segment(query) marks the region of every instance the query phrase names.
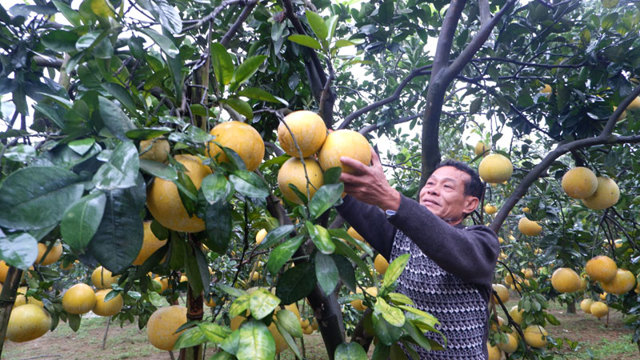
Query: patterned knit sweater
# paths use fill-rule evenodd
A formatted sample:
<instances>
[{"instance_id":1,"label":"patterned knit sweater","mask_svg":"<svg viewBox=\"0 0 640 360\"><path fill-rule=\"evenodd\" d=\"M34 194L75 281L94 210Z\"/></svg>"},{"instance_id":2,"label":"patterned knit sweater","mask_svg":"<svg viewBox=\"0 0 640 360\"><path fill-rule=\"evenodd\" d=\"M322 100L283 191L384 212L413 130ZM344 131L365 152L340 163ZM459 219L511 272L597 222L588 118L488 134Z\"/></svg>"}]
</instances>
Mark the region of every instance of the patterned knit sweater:
<instances>
[{"instance_id":1,"label":"patterned knit sweater","mask_svg":"<svg viewBox=\"0 0 640 360\"><path fill-rule=\"evenodd\" d=\"M425 207L413 200L403 197L399 208L395 215L387 217L379 208L358 201L347 195L342 205L337 208L341 215L378 251L390 261L403 254L410 253L411 257L404 272L397 281L397 291L409 296L418 308L438 317L440 324L437 328L448 338L445 351L426 351L416 346L421 359L484 359L488 357L486 346L488 331L488 304L493 273L499 251L499 245L496 234L486 226L455 227L448 224L433 214ZM425 334L444 345L439 335L432 333Z\"/></svg>"}]
</instances>

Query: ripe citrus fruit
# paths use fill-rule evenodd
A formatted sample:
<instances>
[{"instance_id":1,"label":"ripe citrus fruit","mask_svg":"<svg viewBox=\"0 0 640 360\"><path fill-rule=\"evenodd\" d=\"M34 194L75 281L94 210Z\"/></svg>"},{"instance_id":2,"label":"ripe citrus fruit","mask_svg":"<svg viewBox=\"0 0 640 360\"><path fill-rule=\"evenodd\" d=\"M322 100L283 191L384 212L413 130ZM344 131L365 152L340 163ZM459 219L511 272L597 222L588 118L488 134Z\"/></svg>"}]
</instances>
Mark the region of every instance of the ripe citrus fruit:
<instances>
[{"instance_id":1,"label":"ripe citrus fruit","mask_svg":"<svg viewBox=\"0 0 640 360\"><path fill-rule=\"evenodd\" d=\"M552 87L548 84L544 84L544 86L540 91L541 94L548 94L549 97L552 92Z\"/></svg>"},{"instance_id":2,"label":"ripe citrus fruit","mask_svg":"<svg viewBox=\"0 0 640 360\"><path fill-rule=\"evenodd\" d=\"M63 249L61 243L56 243L47 254L45 258L44 255L48 247L45 243L38 243L38 253L36 263L44 266L49 265L59 260L62 254Z\"/></svg>"},{"instance_id":3,"label":"ripe citrus fruit","mask_svg":"<svg viewBox=\"0 0 640 360\"><path fill-rule=\"evenodd\" d=\"M51 319L47 312L42 307L32 304L28 304L12 309L6 331L6 337L10 340L16 342L23 342L35 339L45 334L50 329L51 323Z\"/></svg>"},{"instance_id":4,"label":"ripe citrus fruit","mask_svg":"<svg viewBox=\"0 0 640 360\"><path fill-rule=\"evenodd\" d=\"M286 153L294 157L300 158L300 152L302 153L302 158L308 157L316 153L322 146L327 136L327 129L325 124L321 117L315 113L310 111L303 110L299 111L295 111L287 115L279 125L277 130L278 138L281 146ZM301 151L299 151L296 147L296 142Z\"/></svg>"},{"instance_id":5,"label":"ripe citrus fruit","mask_svg":"<svg viewBox=\"0 0 640 360\"><path fill-rule=\"evenodd\" d=\"M487 341L488 356L488 360L500 360L502 355L501 352L501 351L497 346L493 346L488 342Z\"/></svg>"},{"instance_id":6,"label":"ripe citrus fruit","mask_svg":"<svg viewBox=\"0 0 640 360\"><path fill-rule=\"evenodd\" d=\"M595 192L598 186L598 181L596 175L589 169L585 167L576 167L566 172L562 178L561 184L563 189L567 195L573 198L582 199L592 196Z\"/></svg>"},{"instance_id":7,"label":"ripe citrus fruit","mask_svg":"<svg viewBox=\"0 0 640 360\"><path fill-rule=\"evenodd\" d=\"M278 173L278 185L285 199L298 204L302 204L302 201L288 185L293 184L303 195L307 196L307 185L308 183L309 201L315 193L323 184L323 172L318 162L311 158L304 159L304 166L300 159L293 157L285 162L281 167ZM306 168L306 177L305 174L305 166ZM308 177L309 182L306 181Z\"/></svg>"},{"instance_id":8,"label":"ripe citrus fruit","mask_svg":"<svg viewBox=\"0 0 640 360\"><path fill-rule=\"evenodd\" d=\"M96 315L103 316L112 316L118 313L122 309L123 305L123 299L120 293L115 297L105 302L104 300L107 294L113 290L106 289L102 289L95 293L96 301L94 308L92 310Z\"/></svg>"},{"instance_id":9,"label":"ripe citrus fruit","mask_svg":"<svg viewBox=\"0 0 640 360\"><path fill-rule=\"evenodd\" d=\"M478 156L485 155L491 148L491 147L486 145L484 142L480 141L475 145L474 152L476 156Z\"/></svg>"},{"instance_id":10,"label":"ripe citrus fruit","mask_svg":"<svg viewBox=\"0 0 640 360\"><path fill-rule=\"evenodd\" d=\"M276 355L281 353L284 350L288 348L288 346L285 339L284 338L280 333L277 328L274 322L272 322L269 326L268 328L272 335L274 339L276 347Z\"/></svg>"},{"instance_id":11,"label":"ripe citrus fruit","mask_svg":"<svg viewBox=\"0 0 640 360\"><path fill-rule=\"evenodd\" d=\"M371 151L369 143L363 135L355 131L343 129L329 133L319 153L319 164L324 171L334 167L341 167L343 172L351 173L352 169L343 165L340 161L340 157L344 156L352 158L359 161L365 165L369 165L371 161Z\"/></svg>"},{"instance_id":12,"label":"ripe citrus fruit","mask_svg":"<svg viewBox=\"0 0 640 360\"><path fill-rule=\"evenodd\" d=\"M388 261L380 254L379 254L375 257L374 262L374 266L376 270L380 275L384 275L389 265Z\"/></svg>"},{"instance_id":13,"label":"ripe citrus fruit","mask_svg":"<svg viewBox=\"0 0 640 360\"><path fill-rule=\"evenodd\" d=\"M112 272L106 269L99 265L92 273L91 278L93 285L98 289L110 289L112 284L117 283L119 276L112 276Z\"/></svg>"},{"instance_id":14,"label":"ripe citrus fruit","mask_svg":"<svg viewBox=\"0 0 640 360\"><path fill-rule=\"evenodd\" d=\"M583 311L584 312L590 314L588 313L591 313L590 307L594 302L592 299L586 298L580 302L580 307Z\"/></svg>"},{"instance_id":15,"label":"ripe citrus fruit","mask_svg":"<svg viewBox=\"0 0 640 360\"><path fill-rule=\"evenodd\" d=\"M478 172L481 178L488 183L501 183L510 179L513 171L513 167L511 161L506 157L500 154L490 154L483 159L479 165Z\"/></svg>"},{"instance_id":16,"label":"ripe citrus fruit","mask_svg":"<svg viewBox=\"0 0 640 360\"><path fill-rule=\"evenodd\" d=\"M615 278L617 271L617 266L615 262L607 256L601 255L595 257L591 259L586 263L585 270L591 279L595 281L600 281L607 282L611 281Z\"/></svg>"},{"instance_id":17,"label":"ripe citrus fruit","mask_svg":"<svg viewBox=\"0 0 640 360\"><path fill-rule=\"evenodd\" d=\"M215 136L214 141L235 151L245 163L247 170L252 171L256 170L264 158L265 149L264 142L258 132L251 126L245 123L237 121L228 121L216 125L209 133ZM208 146L209 155L220 163L228 161L227 157L220 147L211 141Z\"/></svg>"},{"instance_id":18,"label":"ripe citrus fruit","mask_svg":"<svg viewBox=\"0 0 640 360\"><path fill-rule=\"evenodd\" d=\"M622 295L626 293L634 288L636 283L636 279L634 275L629 270L623 269L618 268L615 277L609 282L600 282L601 287L608 293L612 293L618 295Z\"/></svg>"},{"instance_id":19,"label":"ripe citrus fruit","mask_svg":"<svg viewBox=\"0 0 640 360\"><path fill-rule=\"evenodd\" d=\"M62 306L68 313L75 314L84 314L92 310L96 303L96 298L94 290L89 285L82 283L78 283L67 289L62 299Z\"/></svg>"},{"instance_id":20,"label":"ripe citrus fruit","mask_svg":"<svg viewBox=\"0 0 640 360\"><path fill-rule=\"evenodd\" d=\"M169 288L169 286L168 279L157 276L152 280L158 282L160 285L160 292L163 292Z\"/></svg>"},{"instance_id":21,"label":"ripe citrus fruit","mask_svg":"<svg viewBox=\"0 0 640 360\"><path fill-rule=\"evenodd\" d=\"M147 335L149 340L152 345L159 349L169 351L173 349L175 343L182 333L183 331L176 333L176 330L185 323L187 322L187 308L179 305L172 305L174 306L163 307L156 310L149 319L147 325Z\"/></svg>"},{"instance_id":22,"label":"ripe citrus fruit","mask_svg":"<svg viewBox=\"0 0 640 360\"><path fill-rule=\"evenodd\" d=\"M132 265L142 265L153 253L166 244L167 240L159 240L153 233L151 229L151 221L145 221L143 224L144 233L143 242L142 246L136 258L132 263Z\"/></svg>"},{"instance_id":23,"label":"ripe citrus fruit","mask_svg":"<svg viewBox=\"0 0 640 360\"><path fill-rule=\"evenodd\" d=\"M579 290L581 285L581 279L579 275L573 270L569 268L559 268L554 271L551 278L552 286L556 291L563 293L569 293L574 292Z\"/></svg>"},{"instance_id":24,"label":"ripe citrus fruit","mask_svg":"<svg viewBox=\"0 0 640 360\"><path fill-rule=\"evenodd\" d=\"M194 215L190 217L185 209L176 186L173 182L156 177L147 194L147 207L155 219L165 227L175 231L192 232L199 232L205 229L204 221ZM203 165L201 160L197 157L192 155L176 155L174 159L186 168L186 174L191 180L197 189L199 189L204 178L212 173L210 168Z\"/></svg>"},{"instance_id":25,"label":"ripe citrus fruit","mask_svg":"<svg viewBox=\"0 0 640 360\"><path fill-rule=\"evenodd\" d=\"M627 109L631 110L635 110L640 108L640 97L637 97L628 105Z\"/></svg>"},{"instance_id":26,"label":"ripe citrus fruit","mask_svg":"<svg viewBox=\"0 0 640 360\"><path fill-rule=\"evenodd\" d=\"M0 282L4 283L6 281L6 277L9 269L9 266L2 260L0 260Z\"/></svg>"},{"instance_id":27,"label":"ripe citrus fruit","mask_svg":"<svg viewBox=\"0 0 640 360\"><path fill-rule=\"evenodd\" d=\"M26 296L28 289L27 287L19 287L16 293L16 298L14 302L14 308L17 307L27 304L33 304L44 308L44 304L39 300L31 296L26 297Z\"/></svg>"},{"instance_id":28,"label":"ripe citrus fruit","mask_svg":"<svg viewBox=\"0 0 640 360\"><path fill-rule=\"evenodd\" d=\"M139 146L140 159L149 160L164 163L167 161L170 151L170 143L165 139L154 138L156 139L142 140Z\"/></svg>"},{"instance_id":29,"label":"ripe citrus fruit","mask_svg":"<svg viewBox=\"0 0 640 360\"><path fill-rule=\"evenodd\" d=\"M488 214L493 214L497 212L497 207L491 204L486 204L484 207L484 211Z\"/></svg>"},{"instance_id":30,"label":"ripe citrus fruit","mask_svg":"<svg viewBox=\"0 0 640 360\"><path fill-rule=\"evenodd\" d=\"M582 199L583 204L590 209L599 210L605 209L614 205L619 201L620 193L618 186L612 179L605 177L598 177L598 187L592 196Z\"/></svg>"},{"instance_id":31,"label":"ripe citrus fruit","mask_svg":"<svg viewBox=\"0 0 640 360\"><path fill-rule=\"evenodd\" d=\"M498 348L507 353L512 353L516 351L518 347L518 338L512 333L508 333L507 336L507 342L497 344Z\"/></svg>"},{"instance_id":32,"label":"ripe citrus fruit","mask_svg":"<svg viewBox=\"0 0 640 360\"><path fill-rule=\"evenodd\" d=\"M536 221L532 221L530 220L525 216L523 216L519 221L518 226L518 230L523 234L529 236L534 236L538 235L542 232L542 228Z\"/></svg>"},{"instance_id":33,"label":"ripe citrus fruit","mask_svg":"<svg viewBox=\"0 0 640 360\"><path fill-rule=\"evenodd\" d=\"M367 306L363 304L363 300L358 299L354 299L356 300L351 301L351 304L356 310L363 311L367 309ZM377 288L375 287L370 287L365 289L367 293L368 294L372 296L377 296ZM356 288L356 293L362 293L362 291L360 288Z\"/></svg>"},{"instance_id":34,"label":"ripe citrus fruit","mask_svg":"<svg viewBox=\"0 0 640 360\"><path fill-rule=\"evenodd\" d=\"M600 318L607 315L609 311L608 306L604 303L599 301L597 302L593 302L590 307L590 313L595 316L595 317Z\"/></svg>"},{"instance_id":35,"label":"ripe citrus fruit","mask_svg":"<svg viewBox=\"0 0 640 360\"><path fill-rule=\"evenodd\" d=\"M348 234L353 238L360 241L365 242L367 241L352 227L349 227L347 231Z\"/></svg>"},{"instance_id":36,"label":"ripe citrus fruit","mask_svg":"<svg viewBox=\"0 0 640 360\"><path fill-rule=\"evenodd\" d=\"M509 299L509 292L507 288L504 285L500 284L492 284L492 288L498 295L503 304L507 302ZM495 298L495 293L492 297L492 301L495 305L500 303Z\"/></svg>"},{"instance_id":37,"label":"ripe citrus fruit","mask_svg":"<svg viewBox=\"0 0 640 360\"><path fill-rule=\"evenodd\" d=\"M517 324L521 324L523 320L524 310L518 310L518 305L515 305L510 309L509 314L515 323L516 322Z\"/></svg>"},{"instance_id":38,"label":"ripe citrus fruit","mask_svg":"<svg viewBox=\"0 0 640 360\"><path fill-rule=\"evenodd\" d=\"M523 331L524 335L525 341L529 346L536 348L541 348L546 347L547 341L546 337L548 334L546 330L542 326L536 325L530 325Z\"/></svg>"},{"instance_id":39,"label":"ripe citrus fruit","mask_svg":"<svg viewBox=\"0 0 640 360\"><path fill-rule=\"evenodd\" d=\"M256 240L256 245L258 245L263 241L267 234L268 233L266 229L262 229L257 232L255 240Z\"/></svg>"}]
</instances>

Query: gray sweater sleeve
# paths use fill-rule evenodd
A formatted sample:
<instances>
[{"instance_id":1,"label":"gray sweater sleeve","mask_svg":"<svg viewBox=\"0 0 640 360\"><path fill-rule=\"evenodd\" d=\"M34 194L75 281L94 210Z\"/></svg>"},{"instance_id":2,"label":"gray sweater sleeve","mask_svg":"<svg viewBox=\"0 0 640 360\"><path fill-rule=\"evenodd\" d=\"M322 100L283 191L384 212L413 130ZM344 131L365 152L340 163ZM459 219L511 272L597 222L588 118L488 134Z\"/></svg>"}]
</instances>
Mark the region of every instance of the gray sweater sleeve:
<instances>
[{"instance_id":1,"label":"gray sweater sleeve","mask_svg":"<svg viewBox=\"0 0 640 360\"><path fill-rule=\"evenodd\" d=\"M499 251L499 243L496 234L489 228L485 226L472 226L464 228L453 227L432 213L428 209L412 199L402 196L400 207L394 216L389 217L389 222L409 237L420 249L443 269L457 276L466 282L485 285L491 283L496 262Z\"/></svg>"},{"instance_id":2,"label":"gray sweater sleeve","mask_svg":"<svg viewBox=\"0 0 640 360\"><path fill-rule=\"evenodd\" d=\"M387 219L386 215L381 209L376 206L361 202L348 195L345 196L342 205L335 207L340 214L358 233L364 237L369 244L387 259L390 258L393 240L396 229Z\"/></svg>"}]
</instances>

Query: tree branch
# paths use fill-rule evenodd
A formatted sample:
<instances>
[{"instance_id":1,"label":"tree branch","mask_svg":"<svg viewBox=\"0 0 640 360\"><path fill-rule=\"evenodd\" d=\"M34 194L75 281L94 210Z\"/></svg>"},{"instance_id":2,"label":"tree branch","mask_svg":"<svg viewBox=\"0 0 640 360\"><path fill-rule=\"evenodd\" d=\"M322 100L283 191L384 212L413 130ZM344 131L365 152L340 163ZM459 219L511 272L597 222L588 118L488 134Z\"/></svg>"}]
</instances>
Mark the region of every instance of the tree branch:
<instances>
[{"instance_id":1,"label":"tree branch","mask_svg":"<svg viewBox=\"0 0 640 360\"><path fill-rule=\"evenodd\" d=\"M236 20L236 21L229 29L225 34L219 43L226 47L236 33L242 26L244 22L248 17L257 4L257 0L249 0L245 5L245 7L242 12Z\"/></svg>"},{"instance_id":2,"label":"tree branch","mask_svg":"<svg viewBox=\"0 0 640 360\"><path fill-rule=\"evenodd\" d=\"M226 7L230 5L241 3L245 3L245 0L225 0L218 6L208 15L201 19L197 20L191 25L183 28L182 33L186 33L188 31L201 26L207 23L212 20ZM184 22L187 23L192 23L190 22Z\"/></svg>"},{"instance_id":3,"label":"tree branch","mask_svg":"<svg viewBox=\"0 0 640 360\"><path fill-rule=\"evenodd\" d=\"M488 0L479 0L478 3L480 19L481 25L484 26L490 21L491 17Z\"/></svg>"},{"instance_id":4,"label":"tree branch","mask_svg":"<svg viewBox=\"0 0 640 360\"><path fill-rule=\"evenodd\" d=\"M395 125L409 121L410 121L417 118L421 116L420 114L416 114L409 116L400 118L393 121L389 123L379 124L374 124L368 125L359 130L360 134L364 135L381 127L381 126L385 126L389 124L394 125Z\"/></svg>"},{"instance_id":5,"label":"tree branch","mask_svg":"<svg viewBox=\"0 0 640 360\"><path fill-rule=\"evenodd\" d=\"M586 62L581 62L580 64L572 65L567 65L557 64L559 65L551 64L540 64L520 61L512 59L503 58L495 57L487 57L485 58L473 59L472 62L482 62L497 61L501 62L512 63L518 65L534 67L538 67L550 69L561 68L579 68L584 66Z\"/></svg>"}]
</instances>

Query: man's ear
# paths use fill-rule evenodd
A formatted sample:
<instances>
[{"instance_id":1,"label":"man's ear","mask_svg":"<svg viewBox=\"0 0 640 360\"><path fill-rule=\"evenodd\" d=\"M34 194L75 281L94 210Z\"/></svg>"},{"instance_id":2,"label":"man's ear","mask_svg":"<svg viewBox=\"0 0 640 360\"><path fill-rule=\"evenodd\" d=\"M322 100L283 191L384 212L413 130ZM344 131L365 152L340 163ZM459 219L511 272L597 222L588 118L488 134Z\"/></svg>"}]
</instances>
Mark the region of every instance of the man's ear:
<instances>
[{"instance_id":1,"label":"man's ear","mask_svg":"<svg viewBox=\"0 0 640 360\"><path fill-rule=\"evenodd\" d=\"M479 199L477 197L468 195L469 196L465 196L464 203L463 213L465 214L469 214L473 212L477 207L479 203Z\"/></svg>"}]
</instances>

